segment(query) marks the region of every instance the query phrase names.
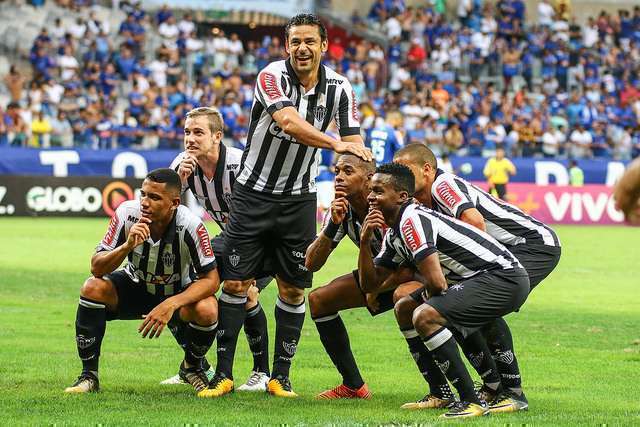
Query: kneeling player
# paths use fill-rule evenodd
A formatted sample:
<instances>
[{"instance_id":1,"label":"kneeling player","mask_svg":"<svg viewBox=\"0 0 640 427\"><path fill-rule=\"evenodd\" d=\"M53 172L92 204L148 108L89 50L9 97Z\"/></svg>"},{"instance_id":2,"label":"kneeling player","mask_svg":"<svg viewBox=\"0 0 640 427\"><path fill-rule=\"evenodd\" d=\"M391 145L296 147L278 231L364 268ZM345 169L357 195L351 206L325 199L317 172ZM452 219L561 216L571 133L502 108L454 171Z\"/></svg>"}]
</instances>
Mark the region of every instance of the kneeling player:
<instances>
[{"instance_id":1,"label":"kneeling player","mask_svg":"<svg viewBox=\"0 0 640 427\"><path fill-rule=\"evenodd\" d=\"M167 324L186 323L185 333L184 358L180 366L182 377L198 391L206 389L208 381L201 362L215 339L217 324L217 302L214 296L220 285L215 259L207 230L201 221L185 207L180 205L181 184L178 174L171 169L158 169L149 173L143 183L140 200L126 201L119 206L110 222L108 230L91 260L91 277L82 285L76 320L76 338L79 356L83 365L82 373L73 385L64 390L68 393L95 392L99 390L98 365L101 344L108 320L130 320L144 318L138 330L145 337L153 338L159 336ZM128 261L124 268L116 270L126 257Z\"/></svg>"},{"instance_id":2,"label":"kneeling player","mask_svg":"<svg viewBox=\"0 0 640 427\"><path fill-rule=\"evenodd\" d=\"M397 276L392 276L385 283L384 288L380 288L374 293L364 293L358 279L358 270L336 278L327 285L314 290L309 295L310 309L324 347L343 378L343 383L334 388L320 393L317 398L328 399L351 398L369 398L371 395L360 373L351 350L348 334L344 324L338 313L343 310L365 306L373 316L387 311L393 308L393 292L400 280ZM323 230L307 250L306 267L313 271L318 271L326 262L331 252L346 235L356 244L360 247L360 235L363 221L369 210L368 196L370 192L370 181L375 169L374 161L367 162L353 155L346 154L341 156L336 164L335 190L336 196L326 217ZM448 403L449 389L445 378L432 362L425 370L429 383L438 385L433 390L434 395L442 396L441 405ZM380 251L384 230L375 230L369 247L374 255ZM424 348L421 340L417 343Z\"/></svg>"},{"instance_id":3,"label":"kneeling player","mask_svg":"<svg viewBox=\"0 0 640 427\"><path fill-rule=\"evenodd\" d=\"M478 416L488 413L488 406L478 398L471 378L461 358L450 330L454 330L464 336L470 335L495 319L518 309L525 302L529 289L528 275L514 255L489 235L465 223L438 213L411 201L415 183L411 170L401 164L387 164L378 168L372 180L372 191L368 199L372 208L363 226L359 266L361 283L380 284L382 278L402 264L411 264L424 278L427 286L419 292L423 302L414 312L412 323L442 371L459 392L460 400L443 416L447 418ZM388 227L382 249L374 261L372 252L366 248L376 230L386 223Z\"/></svg>"}]
</instances>

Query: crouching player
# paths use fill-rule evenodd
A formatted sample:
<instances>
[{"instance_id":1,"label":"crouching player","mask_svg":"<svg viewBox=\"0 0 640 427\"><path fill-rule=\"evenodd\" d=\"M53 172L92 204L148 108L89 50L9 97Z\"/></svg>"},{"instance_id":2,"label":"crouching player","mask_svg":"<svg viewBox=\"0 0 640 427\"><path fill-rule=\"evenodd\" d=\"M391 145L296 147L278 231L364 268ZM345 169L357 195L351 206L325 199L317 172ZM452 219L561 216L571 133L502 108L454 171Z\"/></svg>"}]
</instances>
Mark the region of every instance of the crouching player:
<instances>
[{"instance_id":1,"label":"crouching player","mask_svg":"<svg viewBox=\"0 0 640 427\"><path fill-rule=\"evenodd\" d=\"M217 324L217 302L214 296L219 287L219 278L209 236L203 223L185 207L180 205L181 182L177 173L169 168L151 171L142 184L140 200L126 201L119 206L111 220L107 231L91 260L91 277L82 285L76 319L76 342L83 369L76 382L65 390L66 393L85 393L99 391L98 369L101 344L108 320L130 320L144 318L138 329L143 338L158 338L166 326L181 322L187 323L185 353L180 369L183 377L198 391L207 387L208 381L201 362L215 339ZM125 268L117 269L126 258Z\"/></svg>"},{"instance_id":2,"label":"crouching player","mask_svg":"<svg viewBox=\"0 0 640 427\"><path fill-rule=\"evenodd\" d=\"M412 265L425 279L425 287L411 295L415 299L420 299L422 303L413 313L412 322L438 366L458 392L460 398L443 417L450 418L480 416L488 413L488 406L476 395L473 382L463 362L452 334L452 329L466 337L494 320L518 309L526 300L529 290L529 279L527 273L513 254L489 235L463 222L436 212L413 202L414 178L410 168L393 162L379 167L372 179L372 191L368 199L372 208L363 225L359 258L360 282L376 286L393 270L404 264ZM376 229L382 228L385 223L388 227L380 253L374 258L369 246Z\"/></svg>"}]
</instances>

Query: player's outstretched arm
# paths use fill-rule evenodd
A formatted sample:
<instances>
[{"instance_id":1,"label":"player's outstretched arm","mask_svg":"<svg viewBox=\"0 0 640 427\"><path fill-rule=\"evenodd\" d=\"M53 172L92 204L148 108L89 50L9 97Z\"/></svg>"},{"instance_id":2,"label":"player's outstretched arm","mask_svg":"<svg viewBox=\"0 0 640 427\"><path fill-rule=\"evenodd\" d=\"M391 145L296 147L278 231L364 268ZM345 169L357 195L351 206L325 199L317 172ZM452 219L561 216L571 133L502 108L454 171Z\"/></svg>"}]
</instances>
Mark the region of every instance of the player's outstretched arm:
<instances>
[{"instance_id":1,"label":"player's outstretched arm","mask_svg":"<svg viewBox=\"0 0 640 427\"><path fill-rule=\"evenodd\" d=\"M165 300L152 309L145 317L138 330L142 335L143 338L149 337L150 338L159 337L164 328L171 318L176 310L182 307L199 301L215 294L219 288L220 282L219 275L216 268L208 272L202 277L195 281L185 290Z\"/></svg>"},{"instance_id":2,"label":"player's outstretched arm","mask_svg":"<svg viewBox=\"0 0 640 427\"><path fill-rule=\"evenodd\" d=\"M91 272L94 277L101 277L114 271L119 267L130 252L149 238L150 232L148 224L152 221L145 217L141 217L138 223L134 224L129 231L126 241L121 245L110 251L101 251L94 254L91 260Z\"/></svg>"},{"instance_id":3,"label":"player's outstretched arm","mask_svg":"<svg viewBox=\"0 0 640 427\"><path fill-rule=\"evenodd\" d=\"M313 147L329 149L341 153L352 153L362 158L366 161L371 161L372 157L371 152L365 147L361 137L359 135L342 138L345 141L338 141L322 132L304 120L293 106L287 106L273 113L272 117L283 131L294 138L298 143ZM348 140L355 137L359 139L359 143Z\"/></svg>"},{"instance_id":4,"label":"player's outstretched arm","mask_svg":"<svg viewBox=\"0 0 640 427\"><path fill-rule=\"evenodd\" d=\"M418 269L420 273L426 280L426 287L430 296L441 295L448 287L444 274L443 274L438 255L434 252L418 262Z\"/></svg>"},{"instance_id":5,"label":"player's outstretched arm","mask_svg":"<svg viewBox=\"0 0 640 427\"><path fill-rule=\"evenodd\" d=\"M616 203L616 207L623 212L627 221L634 225L640 225L640 158L634 161L629 165L624 174L617 183L614 192L614 196Z\"/></svg>"}]
</instances>

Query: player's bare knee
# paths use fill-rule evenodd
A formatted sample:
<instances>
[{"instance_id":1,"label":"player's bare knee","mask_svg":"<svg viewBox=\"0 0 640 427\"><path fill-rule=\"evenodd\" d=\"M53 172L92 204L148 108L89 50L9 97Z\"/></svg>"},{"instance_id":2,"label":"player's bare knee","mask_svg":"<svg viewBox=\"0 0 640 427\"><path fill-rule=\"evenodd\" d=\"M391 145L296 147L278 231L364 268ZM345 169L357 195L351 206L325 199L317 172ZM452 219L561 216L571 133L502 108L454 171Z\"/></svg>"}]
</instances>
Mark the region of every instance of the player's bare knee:
<instances>
[{"instance_id":1,"label":"player's bare knee","mask_svg":"<svg viewBox=\"0 0 640 427\"><path fill-rule=\"evenodd\" d=\"M217 322L218 316L218 311L217 302L214 297L209 297L194 303L193 308L193 313L194 317L193 321L197 324L202 325L211 325Z\"/></svg>"},{"instance_id":2,"label":"player's bare knee","mask_svg":"<svg viewBox=\"0 0 640 427\"><path fill-rule=\"evenodd\" d=\"M412 321L415 328L422 331L428 329L432 326L438 323L439 313L432 307L427 304L423 304L417 308L413 312Z\"/></svg>"},{"instance_id":3,"label":"player's bare knee","mask_svg":"<svg viewBox=\"0 0 640 427\"><path fill-rule=\"evenodd\" d=\"M293 286L279 286L279 296L284 302L292 305L296 305L301 304L304 300L304 289L297 288Z\"/></svg>"},{"instance_id":4,"label":"player's bare knee","mask_svg":"<svg viewBox=\"0 0 640 427\"><path fill-rule=\"evenodd\" d=\"M417 304L412 298L405 296L397 301L394 305L394 312L398 325L403 326L410 326L412 323L412 316Z\"/></svg>"},{"instance_id":5,"label":"player's bare knee","mask_svg":"<svg viewBox=\"0 0 640 427\"><path fill-rule=\"evenodd\" d=\"M320 288L313 291L308 295L308 299L310 311L312 317L318 317L326 314L324 308L321 288Z\"/></svg>"},{"instance_id":6,"label":"player's bare knee","mask_svg":"<svg viewBox=\"0 0 640 427\"><path fill-rule=\"evenodd\" d=\"M223 286L223 290L227 293L237 295L247 295L247 292L253 280L248 280L244 281L238 280L225 280Z\"/></svg>"},{"instance_id":7,"label":"player's bare knee","mask_svg":"<svg viewBox=\"0 0 640 427\"><path fill-rule=\"evenodd\" d=\"M86 280L81 288L80 293L81 296L88 299L99 302L109 302L109 300L113 291L112 286L109 282L105 280L100 278L91 277Z\"/></svg>"}]
</instances>

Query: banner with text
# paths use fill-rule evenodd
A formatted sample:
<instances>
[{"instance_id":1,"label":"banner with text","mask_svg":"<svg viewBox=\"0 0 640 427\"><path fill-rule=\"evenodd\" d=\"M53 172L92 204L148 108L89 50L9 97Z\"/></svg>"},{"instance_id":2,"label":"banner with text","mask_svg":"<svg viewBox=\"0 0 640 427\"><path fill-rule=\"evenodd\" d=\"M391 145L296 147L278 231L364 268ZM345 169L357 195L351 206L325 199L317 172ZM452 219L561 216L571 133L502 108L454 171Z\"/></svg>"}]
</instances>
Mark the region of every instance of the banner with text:
<instances>
[{"instance_id":1,"label":"banner with text","mask_svg":"<svg viewBox=\"0 0 640 427\"><path fill-rule=\"evenodd\" d=\"M137 151L115 150L66 149L58 150L43 150L23 148L0 148L0 183L4 175L43 175L59 177L72 176L108 176L116 178L132 177L144 178L148 171L161 167L167 167L179 152L171 150ZM512 160L517 169L516 175L512 178L513 182L535 183L541 185L555 184L560 186L569 184L569 176L566 160L518 158ZM585 184L601 184L612 186L625 170L625 162L598 160L579 160L579 166L584 170ZM470 181L484 181L483 169L487 159L471 157L454 157L451 161L456 173Z\"/></svg>"},{"instance_id":2,"label":"banner with text","mask_svg":"<svg viewBox=\"0 0 640 427\"><path fill-rule=\"evenodd\" d=\"M555 186L539 186L534 184L518 183L508 184L508 197L509 202L519 207L524 211L542 222L550 224L565 224L604 225L623 224L624 220L623 214L615 208L615 203L612 196L611 188L604 185L587 185L583 187Z\"/></svg>"},{"instance_id":3,"label":"banner with text","mask_svg":"<svg viewBox=\"0 0 640 427\"><path fill-rule=\"evenodd\" d=\"M3 176L0 180L0 216L50 216L97 217L112 216L116 209L123 201L137 198L142 180L133 178L117 179L94 177L76 177L58 178L50 177L46 178L30 176Z\"/></svg>"}]
</instances>

